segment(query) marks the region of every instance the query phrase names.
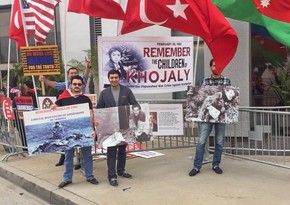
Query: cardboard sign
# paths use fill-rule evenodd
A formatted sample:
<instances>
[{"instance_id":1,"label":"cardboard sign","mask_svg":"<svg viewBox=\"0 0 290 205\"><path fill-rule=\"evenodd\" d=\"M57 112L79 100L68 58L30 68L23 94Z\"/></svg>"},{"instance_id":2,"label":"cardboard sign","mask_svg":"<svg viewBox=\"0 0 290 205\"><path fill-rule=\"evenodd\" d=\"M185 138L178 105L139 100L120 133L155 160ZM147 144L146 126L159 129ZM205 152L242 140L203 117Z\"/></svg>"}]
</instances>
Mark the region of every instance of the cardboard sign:
<instances>
[{"instance_id":1,"label":"cardboard sign","mask_svg":"<svg viewBox=\"0 0 290 205\"><path fill-rule=\"evenodd\" d=\"M33 101L31 96L21 96L19 97L14 97L14 99L16 106L18 110L27 111L33 110Z\"/></svg>"},{"instance_id":2,"label":"cardboard sign","mask_svg":"<svg viewBox=\"0 0 290 205\"><path fill-rule=\"evenodd\" d=\"M60 70L59 55L58 49L56 45L50 45L48 46L37 46L21 47L20 49L21 59L21 63L24 75L24 76L43 75L51 75L60 74Z\"/></svg>"},{"instance_id":3,"label":"cardboard sign","mask_svg":"<svg viewBox=\"0 0 290 205\"><path fill-rule=\"evenodd\" d=\"M14 115L11 102L10 98L1 98L1 104L3 108L4 116L5 119L8 120L14 120Z\"/></svg>"},{"instance_id":4,"label":"cardboard sign","mask_svg":"<svg viewBox=\"0 0 290 205\"><path fill-rule=\"evenodd\" d=\"M38 97L39 103L41 109L49 109L54 102L56 101L56 97L52 96L40 96L42 97Z\"/></svg>"}]
</instances>

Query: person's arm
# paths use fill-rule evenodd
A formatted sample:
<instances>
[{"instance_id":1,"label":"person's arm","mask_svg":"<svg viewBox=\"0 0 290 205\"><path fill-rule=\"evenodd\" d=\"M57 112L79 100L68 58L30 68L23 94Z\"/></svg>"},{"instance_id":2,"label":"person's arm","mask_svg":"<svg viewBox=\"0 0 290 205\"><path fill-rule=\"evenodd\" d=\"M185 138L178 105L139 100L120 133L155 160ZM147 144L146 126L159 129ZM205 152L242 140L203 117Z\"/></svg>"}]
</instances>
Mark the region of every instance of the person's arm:
<instances>
[{"instance_id":1,"label":"person's arm","mask_svg":"<svg viewBox=\"0 0 290 205\"><path fill-rule=\"evenodd\" d=\"M87 57L85 57L86 67L85 71L84 72L84 77L85 75L88 79L90 72L92 65L91 67L91 62L89 58Z\"/></svg>"},{"instance_id":2,"label":"person's arm","mask_svg":"<svg viewBox=\"0 0 290 205\"><path fill-rule=\"evenodd\" d=\"M105 108L105 104L103 95L104 95L102 91L98 100L96 108L98 109L99 108Z\"/></svg>"},{"instance_id":3,"label":"person's arm","mask_svg":"<svg viewBox=\"0 0 290 205\"><path fill-rule=\"evenodd\" d=\"M142 111L140 111L138 121L138 129L137 127L138 131L139 133L140 131L140 135L143 131L144 133L145 122L146 118L146 114Z\"/></svg>"},{"instance_id":4,"label":"person's arm","mask_svg":"<svg viewBox=\"0 0 290 205\"><path fill-rule=\"evenodd\" d=\"M55 81L51 81L45 78L45 76L41 75L40 74L39 79L42 83L43 82L48 86L53 87L51 88L56 88Z\"/></svg>"},{"instance_id":5,"label":"person's arm","mask_svg":"<svg viewBox=\"0 0 290 205\"><path fill-rule=\"evenodd\" d=\"M129 104L132 105L138 104L138 103L131 89L129 89L129 97L128 95L129 99Z\"/></svg>"},{"instance_id":6,"label":"person's arm","mask_svg":"<svg viewBox=\"0 0 290 205\"><path fill-rule=\"evenodd\" d=\"M94 117L94 113L92 107L90 109L90 115L92 126L92 133L91 134L92 138L94 138L95 140L96 136L96 125L97 125L95 120Z\"/></svg>"}]
</instances>

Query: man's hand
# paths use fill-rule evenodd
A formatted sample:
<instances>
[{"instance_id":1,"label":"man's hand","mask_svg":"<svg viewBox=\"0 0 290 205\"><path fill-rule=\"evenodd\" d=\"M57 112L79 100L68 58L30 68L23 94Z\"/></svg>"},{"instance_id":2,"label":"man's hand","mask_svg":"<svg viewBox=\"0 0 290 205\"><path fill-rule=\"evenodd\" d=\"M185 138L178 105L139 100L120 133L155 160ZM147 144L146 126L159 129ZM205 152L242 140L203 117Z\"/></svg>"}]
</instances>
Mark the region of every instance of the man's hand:
<instances>
[{"instance_id":1,"label":"man's hand","mask_svg":"<svg viewBox=\"0 0 290 205\"><path fill-rule=\"evenodd\" d=\"M52 104L50 107L50 110L55 110L58 106L56 104Z\"/></svg>"},{"instance_id":2,"label":"man's hand","mask_svg":"<svg viewBox=\"0 0 290 205\"><path fill-rule=\"evenodd\" d=\"M92 66L91 67L91 62L89 58L89 57L86 56L85 59L86 66L87 68L91 68Z\"/></svg>"},{"instance_id":3,"label":"man's hand","mask_svg":"<svg viewBox=\"0 0 290 205\"><path fill-rule=\"evenodd\" d=\"M94 130L92 130L91 135L94 140L96 136L96 131Z\"/></svg>"},{"instance_id":4,"label":"man's hand","mask_svg":"<svg viewBox=\"0 0 290 205\"><path fill-rule=\"evenodd\" d=\"M41 75L40 74L39 79L40 81L44 82L45 80L45 76Z\"/></svg>"}]
</instances>

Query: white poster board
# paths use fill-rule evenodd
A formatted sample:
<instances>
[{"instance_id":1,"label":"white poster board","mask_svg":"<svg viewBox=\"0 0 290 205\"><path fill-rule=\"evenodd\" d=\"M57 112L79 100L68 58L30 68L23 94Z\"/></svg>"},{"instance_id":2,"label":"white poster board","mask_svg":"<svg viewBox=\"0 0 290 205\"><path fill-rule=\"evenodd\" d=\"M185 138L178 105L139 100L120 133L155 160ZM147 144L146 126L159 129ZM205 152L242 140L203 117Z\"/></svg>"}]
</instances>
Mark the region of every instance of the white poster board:
<instances>
[{"instance_id":1,"label":"white poster board","mask_svg":"<svg viewBox=\"0 0 290 205\"><path fill-rule=\"evenodd\" d=\"M99 82L99 87L101 90L109 86L107 75L110 70L119 70L121 74L121 84L130 87L134 93L138 94L145 93L159 93L185 91L187 90L187 86L194 84L193 73L193 64L194 60L193 51L193 37L131 37L98 37Z\"/></svg>"}]
</instances>

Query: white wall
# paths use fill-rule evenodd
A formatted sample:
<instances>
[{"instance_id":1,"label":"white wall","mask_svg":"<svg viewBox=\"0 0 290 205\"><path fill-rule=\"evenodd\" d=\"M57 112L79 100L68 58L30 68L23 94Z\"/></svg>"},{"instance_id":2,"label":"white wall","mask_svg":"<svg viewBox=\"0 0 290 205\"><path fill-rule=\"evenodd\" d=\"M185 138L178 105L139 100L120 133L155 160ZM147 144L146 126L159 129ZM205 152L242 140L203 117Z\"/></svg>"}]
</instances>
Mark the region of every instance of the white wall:
<instances>
[{"instance_id":1,"label":"white wall","mask_svg":"<svg viewBox=\"0 0 290 205\"><path fill-rule=\"evenodd\" d=\"M249 106L250 101L249 97L250 81L251 83L250 74L250 58L249 54L250 48L250 43L249 34L250 30L249 23L233 20L230 19L229 21L232 26L235 30L238 36L239 40L238 48L236 53L234 57L228 66L224 70L222 74L227 77L231 79L232 85L240 87L240 106ZM211 73L209 67L209 62L212 56L208 48L206 46L205 53L205 77L210 76Z\"/></svg>"},{"instance_id":2,"label":"white wall","mask_svg":"<svg viewBox=\"0 0 290 205\"><path fill-rule=\"evenodd\" d=\"M79 61L84 61L86 53L83 51L90 49L90 37L89 20L89 16L82 14L78 14L70 12L60 12L60 21L61 27L60 25L62 37L62 49L63 60L67 62L72 59L76 59ZM65 2L67 1L64 1L59 4L60 11L66 11Z\"/></svg>"},{"instance_id":3,"label":"white wall","mask_svg":"<svg viewBox=\"0 0 290 205\"><path fill-rule=\"evenodd\" d=\"M1 0L0 3L1 7L3 5L10 5L12 2L12 0Z\"/></svg>"}]
</instances>

